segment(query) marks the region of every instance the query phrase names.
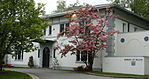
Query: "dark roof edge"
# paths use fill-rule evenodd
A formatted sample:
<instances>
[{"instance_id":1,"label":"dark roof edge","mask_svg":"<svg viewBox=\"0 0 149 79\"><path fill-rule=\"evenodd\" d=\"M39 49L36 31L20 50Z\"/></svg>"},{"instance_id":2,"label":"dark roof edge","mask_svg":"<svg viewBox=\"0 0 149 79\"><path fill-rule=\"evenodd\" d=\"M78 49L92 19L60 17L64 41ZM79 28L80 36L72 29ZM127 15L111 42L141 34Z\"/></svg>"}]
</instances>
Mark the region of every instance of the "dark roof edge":
<instances>
[{"instance_id":1,"label":"dark roof edge","mask_svg":"<svg viewBox=\"0 0 149 79\"><path fill-rule=\"evenodd\" d=\"M142 17L137 14L130 11L121 7L117 5L113 5L113 8L116 8L124 11L140 19L149 23L149 20L146 19Z\"/></svg>"},{"instance_id":2,"label":"dark roof edge","mask_svg":"<svg viewBox=\"0 0 149 79\"><path fill-rule=\"evenodd\" d=\"M144 21L149 22L149 20L146 19L128 10L121 7L117 5L111 4L103 4L99 5L95 5L95 7L99 9L103 9L109 7L116 8L128 13L138 18L143 20ZM67 13L72 11L68 11L59 13L52 14L47 18L52 18L56 17L65 16L66 14Z\"/></svg>"}]
</instances>

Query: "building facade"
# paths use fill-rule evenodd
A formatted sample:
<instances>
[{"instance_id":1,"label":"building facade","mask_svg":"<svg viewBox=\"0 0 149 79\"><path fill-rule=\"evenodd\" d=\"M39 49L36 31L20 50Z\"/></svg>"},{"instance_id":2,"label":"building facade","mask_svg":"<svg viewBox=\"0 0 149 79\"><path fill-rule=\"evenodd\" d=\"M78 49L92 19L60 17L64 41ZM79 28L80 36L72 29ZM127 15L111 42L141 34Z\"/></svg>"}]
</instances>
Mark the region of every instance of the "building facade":
<instances>
[{"instance_id":1,"label":"building facade","mask_svg":"<svg viewBox=\"0 0 149 79\"><path fill-rule=\"evenodd\" d=\"M104 50L100 51L98 55L95 59L94 61L93 70L100 71L101 71L101 69L105 72L127 73L134 74L149 74L149 72L144 70L149 69L149 60L147 56L149 55L149 45L148 47L149 34L148 36L149 31L147 31L149 28L149 21L146 20L139 16L134 14L129 11L117 6L109 4L105 5L97 5L96 7L100 13L101 16L105 14L105 8L109 6L112 7L111 11L113 15L117 16L118 17L114 18L108 20L112 23L106 27L108 32L109 31L114 30L119 30L120 32L119 34L115 34L115 39L109 39L107 43L109 47ZM65 27L68 27L70 23L68 23L66 16L65 18L66 12L65 12L54 14L50 16L46 16L49 18L49 24L52 24L45 30L45 34L42 39L46 41L44 42L34 42L34 44L38 49L34 51L26 53L25 52L14 56L10 55L9 54L7 63L12 64L15 66L28 67L28 63L30 55L31 56L33 56L35 67L50 68L68 69L72 69L75 67L82 66L80 65L85 65L81 60L81 56L72 55L67 53L66 57L61 58L61 55L58 50L53 49L57 44L57 35L65 29ZM140 72L139 71L141 70L137 70L135 69L142 68L144 69ZM129 71L130 69L128 68L131 68L135 70L137 71ZM59 40L62 41L66 41L67 39L63 38L65 39ZM127 63L122 63L120 62L125 62L123 61L127 61ZM142 64L136 64L140 62ZM126 66L126 72L125 69L124 69ZM77 58L80 57L79 59ZM131 66L133 67L128 67Z\"/></svg>"}]
</instances>

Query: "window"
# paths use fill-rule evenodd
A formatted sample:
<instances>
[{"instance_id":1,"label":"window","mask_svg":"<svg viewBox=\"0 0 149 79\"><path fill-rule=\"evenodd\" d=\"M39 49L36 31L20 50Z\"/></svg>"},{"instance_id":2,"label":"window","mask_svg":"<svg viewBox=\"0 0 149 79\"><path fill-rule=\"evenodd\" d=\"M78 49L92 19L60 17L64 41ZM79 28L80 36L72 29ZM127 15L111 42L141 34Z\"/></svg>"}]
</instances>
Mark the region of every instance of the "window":
<instances>
[{"instance_id":1,"label":"window","mask_svg":"<svg viewBox=\"0 0 149 79\"><path fill-rule=\"evenodd\" d=\"M134 32L137 31L138 28L134 27Z\"/></svg>"},{"instance_id":2,"label":"window","mask_svg":"<svg viewBox=\"0 0 149 79\"><path fill-rule=\"evenodd\" d=\"M76 56L76 61L87 61L87 54L88 53L84 52L77 51Z\"/></svg>"},{"instance_id":3,"label":"window","mask_svg":"<svg viewBox=\"0 0 149 79\"><path fill-rule=\"evenodd\" d=\"M53 58L56 58L55 53L56 53L56 49L54 49L53 52Z\"/></svg>"},{"instance_id":4,"label":"window","mask_svg":"<svg viewBox=\"0 0 149 79\"><path fill-rule=\"evenodd\" d=\"M66 23L66 27L69 27L69 23Z\"/></svg>"},{"instance_id":5,"label":"window","mask_svg":"<svg viewBox=\"0 0 149 79\"><path fill-rule=\"evenodd\" d=\"M128 22L128 33L130 30L130 24Z\"/></svg>"},{"instance_id":6,"label":"window","mask_svg":"<svg viewBox=\"0 0 149 79\"><path fill-rule=\"evenodd\" d=\"M87 61L87 53L85 52L81 52L81 61Z\"/></svg>"},{"instance_id":7,"label":"window","mask_svg":"<svg viewBox=\"0 0 149 79\"><path fill-rule=\"evenodd\" d=\"M46 29L44 29L44 35L46 35Z\"/></svg>"},{"instance_id":8,"label":"window","mask_svg":"<svg viewBox=\"0 0 149 79\"><path fill-rule=\"evenodd\" d=\"M49 35L51 35L52 31L52 26L49 26Z\"/></svg>"},{"instance_id":9,"label":"window","mask_svg":"<svg viewBox=\"0 0 149 79\"><path fill-rule=\"evenodd\" d=\"M40 49L38 49L38 58L40 58Z\"/></svg>"},{"instance_id":10,"label":"window","mask_svg":"<svg viewBox=\"0 0 149 79\"><path fill-rule=\"evenodd\" d=\"M16 51L15 54L15 60L23 60L23 51Z\"/></svg>"},{"instance_id":11,"label":"window","mask_svg":"<svg viewBox=\"0 0 149 79\"><path fill-rule=\"evenodd\" d=\"M125 41L124 37L123 39L122 37L120 41L122 42L120 43L122 43L126 42Z\"/></svg>"},{"instance_id":12,"label":"window","mask_svg":"<svg viewBox=\"0 0 149 79\"><path fill-rule=\"evenodd\" d=\"M148 41L149 39L147 36L145 38L144 36L144 41Z\"/></svg>"},{"instance_id":13,"label":"window","mask_svg":"<svg viewBox=\"0 0 149 79\"><path fill-rule=\"evenodd\" d=\"M122 26L122 32L126 32L126 23L123 23Z\"/></svg>"},{"instance_id":14,"label":"window","mask_svg":"<svg viewBox=\"0 0 149 79\"><path fill-rule=\"evenodd\" d=\"M80 51L77 51L76 56L76 61L80 61Z\"/></svg>"},{"instance_id":15,"label":"window","mask_svg":"<svg viewBox=\"0 0 149 79\"><path fill-rule=\"evenodd\" d=\"M64 24L60 24L60 31L61 33L64 29Z\"/></svg>"}]
</instances>

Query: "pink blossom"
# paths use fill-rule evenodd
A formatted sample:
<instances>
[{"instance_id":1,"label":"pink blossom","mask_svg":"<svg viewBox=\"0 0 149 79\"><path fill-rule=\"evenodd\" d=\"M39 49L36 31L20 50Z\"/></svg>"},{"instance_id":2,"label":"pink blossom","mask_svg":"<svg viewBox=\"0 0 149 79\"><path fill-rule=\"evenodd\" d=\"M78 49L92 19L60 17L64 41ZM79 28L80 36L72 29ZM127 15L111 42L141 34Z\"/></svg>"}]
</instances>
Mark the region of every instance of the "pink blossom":
<instances>
[{"instance_id":1,"label":"pink blossom","mask_svg":"<svg viewBox=\"0 0 149 79\"><path fill-rule=\"evenodd\" d=\"M102 41L106 41L106 38L108 38L104 36L99 39Z\"/></svg>"},{"instance_id":2,"label":"pink blossom","mask_svg":"<svg viewBox=\"0 0 149 79\"><path fill-rule=\"evenodd\" d=\"M107 30L105 30L105 26L108 24L110 24L108 19L107 18L107 17L111 18L115 18L113 16L109 14L110 10L110 8L107 9L107 12L103 18L102 18L98 16L99 14L95 8L96 7L88 6L86 8L82 8L74 11L70 13L68 13L68 18L70 18L69 22L73 22L75 24L72 24L68 27L67 27L63 33L60 33L60 37L61 36L65 35L67 38L73 37L73 39L69 41L68 40L69 44L65 43L64 42L64 47L65 48L61 49L60 53L65 56L65 53L66 55L69 51L73 52L70 54L75 54L77 50L87 52L88 55L93 55L94 58L95 54L95 53L99 53L97 51L101 50L101 49L109 47L106 45L107 39L107 37L110 37L112 40L113 34L118 33L119 33L119 31L115 31L107 32ZM77 18L76 18L72 20L71 18L72 14L76 14ZM96 21L98 23L96 24L92 23L92 21Z\"/></svg>"}]
</instances>

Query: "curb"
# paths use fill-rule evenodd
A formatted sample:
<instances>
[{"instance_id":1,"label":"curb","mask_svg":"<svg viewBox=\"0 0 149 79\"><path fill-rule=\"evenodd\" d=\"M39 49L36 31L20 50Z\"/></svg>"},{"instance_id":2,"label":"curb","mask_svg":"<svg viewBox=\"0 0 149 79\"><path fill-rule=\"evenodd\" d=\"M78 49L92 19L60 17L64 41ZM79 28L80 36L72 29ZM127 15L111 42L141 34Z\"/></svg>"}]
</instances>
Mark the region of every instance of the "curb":
<instances>
[{"instance_id":1,"label":"curb","mask_svg":"<svg viewBox=\"0 0 149 79\"><path fill-rule=\"evenodd\" d=\"M35 75L27 73L25 74L30 75L28 76L32 77L32 79L41 79Z\"/></svg>"},{"instance_id":2,"label":"curb","mask_svg":"<svg viewBox=\"0 0 149 79\"><path fill-rule=\"evenodd\" d=\"M126 77L120 76L122 77L112 76L108 76L97 74L86 72L85 74L97 76L107 77L116 78L137 78L135 77Z\"/></svg>"},{"instance_id":3,"label":"curb","mask_svg":"<svg viewBox=\"0 0 149 79\"><path fill-rule=\"evenodd\" d=\"M118 78L125 78L123 79L127 78L138 79L149 79L148 77L131 77L121 76L117 77L119 76L108 76L97 74L87 72L85 73L89 75L100 76L105 77Z\"/></svg>"}]
</instances>

